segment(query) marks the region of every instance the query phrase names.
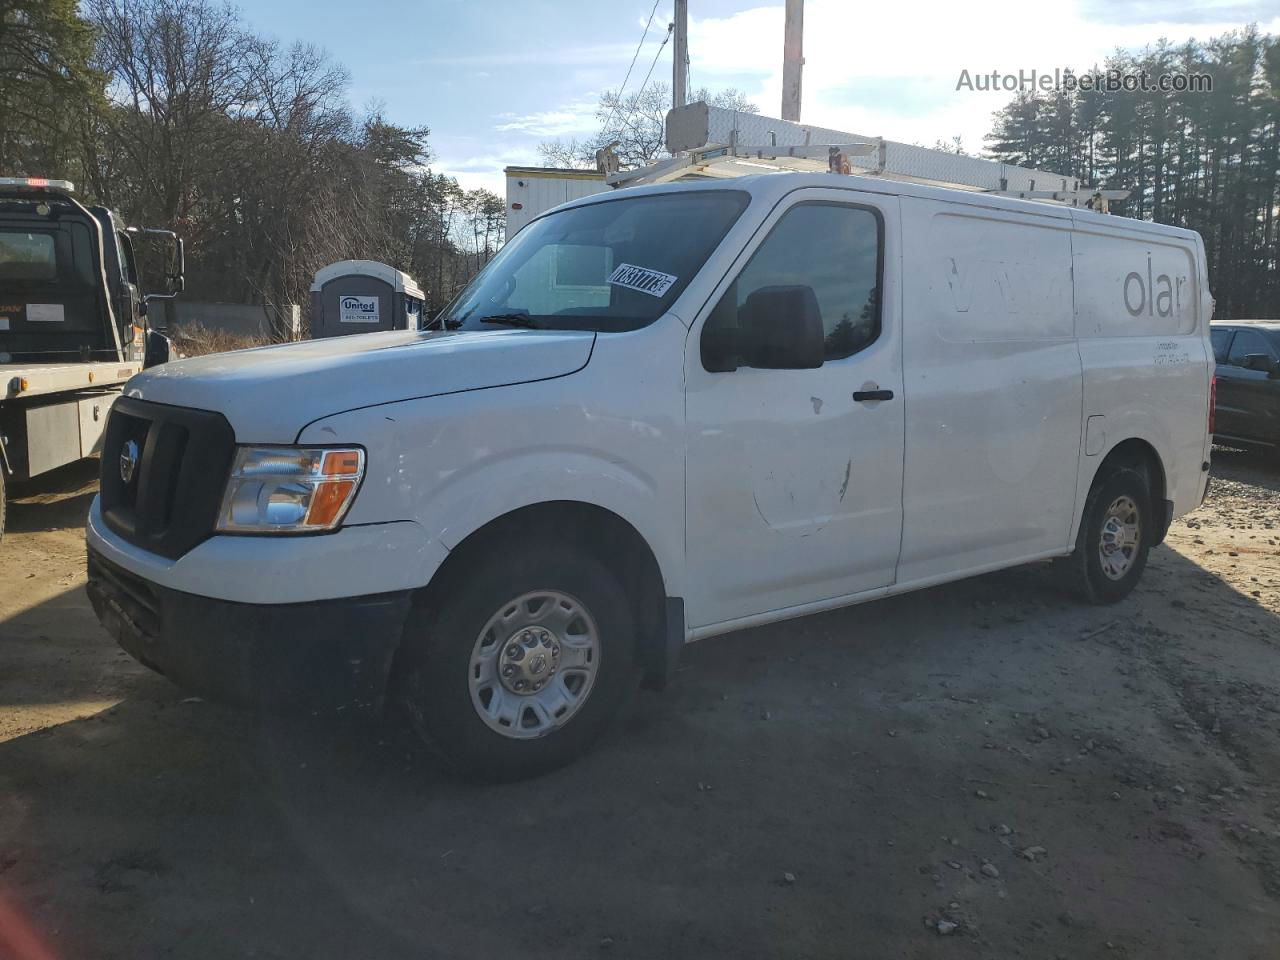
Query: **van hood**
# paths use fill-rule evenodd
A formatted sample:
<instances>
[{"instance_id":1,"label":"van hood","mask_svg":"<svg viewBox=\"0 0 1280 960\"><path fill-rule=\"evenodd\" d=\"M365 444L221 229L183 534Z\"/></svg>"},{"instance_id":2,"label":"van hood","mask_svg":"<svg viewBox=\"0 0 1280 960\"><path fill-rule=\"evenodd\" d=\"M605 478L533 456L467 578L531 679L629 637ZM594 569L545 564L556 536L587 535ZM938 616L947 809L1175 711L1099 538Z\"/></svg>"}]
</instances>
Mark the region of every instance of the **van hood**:
<instances>
[{"instance_id":1,"label":"van hood","mask_svg":"<svg viewBox=\"0 0 1280 960\"><path fill-rule=\"evenodd\" d=\"M518 330L429 332L403 331L351 335L205 356L166 363L139 374L126 384L125 395L159 403L219 412L229 420L239 443L292 443L305 425L321 418L357 408L469 390L531 382L572 374L588 364L595 338L594 332Z\"/></svg>"}]
</instances>

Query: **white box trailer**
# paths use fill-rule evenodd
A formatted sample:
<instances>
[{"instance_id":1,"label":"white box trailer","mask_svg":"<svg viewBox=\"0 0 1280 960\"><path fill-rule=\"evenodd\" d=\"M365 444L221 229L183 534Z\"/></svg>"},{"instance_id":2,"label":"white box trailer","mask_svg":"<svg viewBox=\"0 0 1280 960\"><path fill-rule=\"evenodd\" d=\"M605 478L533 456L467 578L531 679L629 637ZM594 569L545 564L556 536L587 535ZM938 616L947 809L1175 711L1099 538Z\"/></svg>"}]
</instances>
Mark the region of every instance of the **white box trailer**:
<instances>
[{"instance_id":1,"label":"white box trailer","mask_svg":"<svg viewBox=\"0 0 1280 960\"><path fill-rule=\"evenodd\" d=\"M506 215L506 235L509 239L534 217L562 203L610 190L604 174L593 171L556 168L510 166L505 168L507 208Z\"/></svg>"}]
</instances>

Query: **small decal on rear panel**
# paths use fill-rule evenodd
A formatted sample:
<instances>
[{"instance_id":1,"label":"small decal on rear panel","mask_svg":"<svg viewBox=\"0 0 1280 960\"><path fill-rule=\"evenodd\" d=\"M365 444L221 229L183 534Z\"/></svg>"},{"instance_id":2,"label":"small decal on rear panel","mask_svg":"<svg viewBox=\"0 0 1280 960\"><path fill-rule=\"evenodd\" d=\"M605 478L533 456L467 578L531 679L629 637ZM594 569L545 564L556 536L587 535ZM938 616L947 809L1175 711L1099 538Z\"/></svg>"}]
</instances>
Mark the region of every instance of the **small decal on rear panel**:
<instances>
[{"instance_id":1,"label":"small decal on rear panel","mask_svg":"<svg viewBox=\"0 0 1280 960\"><path fill-rule=\"evenodd\" d=\"M662 297L677 280L677 277L657 271L623 263L618 266L608 278L608 283L639 291L657 297Z\"/></svg>"},{"instance_id":2,"label":"small decal on rear panel","mask_svg":"<svg viewBox=\"0 0 1280 960\"><path fill-rule=\"evenodd\" d=\"M48 304L28 303L26 311L26 319L30 322L63 322L65 317L63 304Z\"/></svg>"}]
</instances>

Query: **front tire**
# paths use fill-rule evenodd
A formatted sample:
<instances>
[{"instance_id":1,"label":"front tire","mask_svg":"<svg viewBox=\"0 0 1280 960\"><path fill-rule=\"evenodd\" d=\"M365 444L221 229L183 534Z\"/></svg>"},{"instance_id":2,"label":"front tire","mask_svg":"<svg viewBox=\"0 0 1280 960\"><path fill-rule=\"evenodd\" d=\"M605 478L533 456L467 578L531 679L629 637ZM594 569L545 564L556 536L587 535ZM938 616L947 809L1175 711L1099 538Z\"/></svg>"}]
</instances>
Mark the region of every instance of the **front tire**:
<instances>
[{"instance_id":1,"label":"front tire","mask_svg":"<svg viewBox=\"0 0 1280 960\"><path fill-rule=\"evenodd\" d=\"M1065 570L1070 586L1086 601L1097 604L1117 603L1131 592L1142 575L1155 531L1148 483L1143 474L1128 468L1118 470L1095 482L1087 499L1074 552L1065 561Z\"/></svg>"},{"instance_id":2,"label":"front tire","mask_svg":"<svg viewBox=\"0 0 1280 960\"><path fill-rule=\"evenodd\" d=\"M626 594L614 575L584 550L569 545L513 543L505 540L489 543L484 558L455 574L409 617L399 668L397 697L417 735L450 767L470 779L505 781L537 776L568 763L588 750L635 688L635 620Z\"/></svg>"}]
</instances>

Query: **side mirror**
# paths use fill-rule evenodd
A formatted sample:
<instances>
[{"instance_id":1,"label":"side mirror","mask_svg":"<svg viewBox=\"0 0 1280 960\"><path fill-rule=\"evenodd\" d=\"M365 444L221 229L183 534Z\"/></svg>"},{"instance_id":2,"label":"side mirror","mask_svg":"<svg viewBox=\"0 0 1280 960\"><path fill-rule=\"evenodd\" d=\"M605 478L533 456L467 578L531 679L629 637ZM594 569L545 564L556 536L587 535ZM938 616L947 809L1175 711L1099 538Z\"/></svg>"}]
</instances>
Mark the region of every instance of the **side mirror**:
<instances>
[{"instance_id":1,"label":"side mirror","mask_svg":"<svg viewBox=\"0 0 1280 960\"><path fill-rule=\"evenodd\" d=\"M169 338L155 330L149 330L146 335L144 358L144 369L168 362L171 356L171 342Z\"/></svg>"},{"instance_id":2,"label":"side mirror","mask_svg":"<svg viewBox=\"0 0 1280 960\"><path fill-rule=\"evenodd\" d=\"M1241 365L1243 368L1266 373L1271 376L1275 376L1277 372L1277 363L1269 356L1265 354L1249 354L1244 357Z\"/></svg>"},{"instance_id":3,"label":"side mirror","mask_svg":"<svg viewBox=\"0 0 1280 960\"><path fill-rule=\"evenodd\" d=\"M176 272L168 275L169 287L169 292L176 295L182 293L185 289L185 245L183 239L175 236L176 256Z\"/></svg>"},{"instance_id":4,"label":"side mirror","mask_svg":"<svg viewBox=\"0 0 1280 960\"><path fill-rule=\"evenodd\" d=\"M735 327L708 326L704 326L701 342L701 356L704 369L712 373L736 371L743 362L741 331Z\"/></svg>"},{"instance_id":5,"label":"side mirror","mask_svg":"<svg viewBox=\"0 0 1280 960\"><path fill-rule=\"evenodd\" d=\"M778 285L758 289L750 294L739 312L744 362L753 367L767 369L811 369L821 367L825 358L825 335L819 306L813 289L806 285Z\"/></svg>"}]
</instances>

